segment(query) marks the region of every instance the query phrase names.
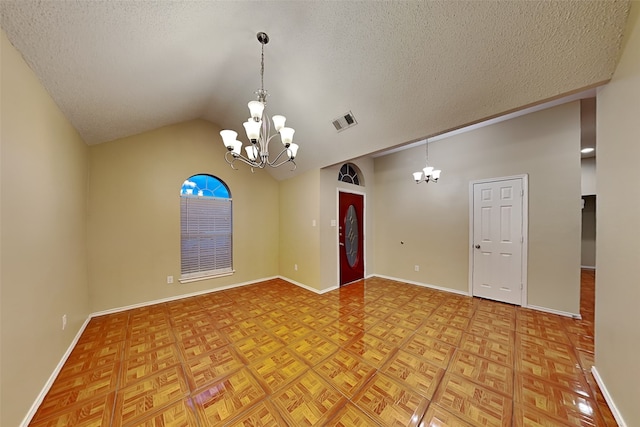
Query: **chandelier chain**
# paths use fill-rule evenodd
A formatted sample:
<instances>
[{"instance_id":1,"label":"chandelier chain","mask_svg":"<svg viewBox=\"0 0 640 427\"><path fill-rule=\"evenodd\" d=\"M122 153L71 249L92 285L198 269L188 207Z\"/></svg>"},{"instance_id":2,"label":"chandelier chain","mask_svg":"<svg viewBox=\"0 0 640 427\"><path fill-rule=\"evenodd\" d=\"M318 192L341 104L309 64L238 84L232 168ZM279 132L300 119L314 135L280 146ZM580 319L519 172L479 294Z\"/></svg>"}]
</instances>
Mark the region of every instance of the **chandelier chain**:
<instances>
[{"instance_id":1,"label":"chandelier chain","mask_svg":"<svg viewBox=\"0 0 640 427\"><path fill-rule=\"evenodd\" d=\"M265 44L261 43L261 73L260 71L261 77L261 91L264 92L264 45Z\"/></svg>"}]
</instances>

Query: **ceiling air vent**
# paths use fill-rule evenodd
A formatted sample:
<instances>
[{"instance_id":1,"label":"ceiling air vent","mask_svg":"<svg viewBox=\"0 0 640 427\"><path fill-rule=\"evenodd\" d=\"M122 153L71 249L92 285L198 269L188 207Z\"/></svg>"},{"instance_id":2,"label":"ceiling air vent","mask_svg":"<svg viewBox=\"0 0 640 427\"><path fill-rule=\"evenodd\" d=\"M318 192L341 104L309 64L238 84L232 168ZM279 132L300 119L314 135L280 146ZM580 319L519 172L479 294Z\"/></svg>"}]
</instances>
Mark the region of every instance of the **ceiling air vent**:
<instances>
[{"instance_id":1,"label":"ceiling air vent","mask_svg":"<svg viewBox=\"0 0 640 427\"><path fill-rule=\"evenodd\" d=\"M357 122L351 111L349 111L343 115L333 120L332 122L337 131L339 132L351 127L357 124Z\"/></svg>"}]
</instances>

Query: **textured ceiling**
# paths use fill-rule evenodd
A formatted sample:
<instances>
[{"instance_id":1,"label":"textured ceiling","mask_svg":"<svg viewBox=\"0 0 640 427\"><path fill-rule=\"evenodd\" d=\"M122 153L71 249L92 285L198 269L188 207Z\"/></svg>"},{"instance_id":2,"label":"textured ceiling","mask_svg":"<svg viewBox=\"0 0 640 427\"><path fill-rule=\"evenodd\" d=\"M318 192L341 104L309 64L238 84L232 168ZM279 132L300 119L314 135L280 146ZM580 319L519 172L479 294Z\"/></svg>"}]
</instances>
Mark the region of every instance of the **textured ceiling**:
<instances>
[{"instance_id":1,"label":"textured ceiling","mask_svg":"<svg viewBox=\"0 0 640 427\"><path fill-rule=\"evenodd\" d=\"M297 172L322 167L431 136L473 122L606 82L614 72L629 5L628 1L503 1L318 2L110 1L0 1L1 26L87 144L96 144L194 118L203 118L243 134L242 123L248 115L246 105L259 85L260 46L255 36L258 31L266 31L272 39L265 49L265 88L270 92L268 113L287 115L287 124L296 129L295 141L300 145ZM359 125L337 134L331 121L351 109ZM286 167L271 172L278 180L292 176ZM222 143L218 134L212 136L212 143Z\"/></svg>"}]
</instances>

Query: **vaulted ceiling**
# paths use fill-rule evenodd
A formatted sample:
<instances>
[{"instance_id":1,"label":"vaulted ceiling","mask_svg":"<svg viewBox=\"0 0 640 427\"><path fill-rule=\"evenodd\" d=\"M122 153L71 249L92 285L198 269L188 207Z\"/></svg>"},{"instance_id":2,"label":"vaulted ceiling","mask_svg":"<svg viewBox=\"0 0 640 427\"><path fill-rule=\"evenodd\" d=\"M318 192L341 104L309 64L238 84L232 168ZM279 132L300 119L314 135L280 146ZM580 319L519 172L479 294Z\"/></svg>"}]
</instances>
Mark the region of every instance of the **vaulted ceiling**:
<instances>
[{"instance_id":1,"label":"vaulted ceiling","mask_svg":"<svg viewBox=\"0 0 640 427\"><path fill-rule=\"evenodd\" d=\"M242 124L248 116L247 105L260 85L260 47L255 34L264 30L271 38L265 49L264 87L269 91L267 113L285 115L289 126L296 128L295 140L300 146L297 173L409 143L491 117L606 83L616 67L629 5L628 1L409 1L386 2L358 1L327 2L323 1L66 1L0 0L1 27L87 144L96 144L195 118L203 118L244 135ZM359 124L338 134L331 121L351 110ZM286 167L271 172L279 180L293 175ZM221 144L220 135L213 134L211 144Z\"/></svg>"}]
</instances>

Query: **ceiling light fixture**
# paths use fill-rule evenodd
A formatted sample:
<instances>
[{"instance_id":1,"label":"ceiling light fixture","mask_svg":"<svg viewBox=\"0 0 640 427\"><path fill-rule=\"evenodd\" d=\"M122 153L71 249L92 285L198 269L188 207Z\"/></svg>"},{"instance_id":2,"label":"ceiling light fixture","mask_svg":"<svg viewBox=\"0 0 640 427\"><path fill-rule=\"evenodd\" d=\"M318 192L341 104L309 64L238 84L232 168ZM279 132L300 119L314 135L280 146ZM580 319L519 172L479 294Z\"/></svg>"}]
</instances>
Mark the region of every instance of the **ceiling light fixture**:
<instances>
[{"instance_id":1,"label":"ceiling light fixture","mask_svg":"<svg viewBox=\"0 0 640 427\"><path fill-rule=\"evenodd\" d=\"M581 153L586 154L593 152L595 149L591 147L589 147L581 149Z\"/></svg>"},{"instance_id":2,"label":"ceiling light fixture","mask_svg":"<svg viewBox=\"0 0 640 427\"><path fill-rule=\"evenodd\" d=\"M429 142L428 141L425 143L426 149L426 165L422 171L414 172L413 177L417 184L421 182L432 182L437 183L440 177L441 171L442 170L436 169L428 164L428 146Z\"/></svg>"},{"instance_id":3,"label":"ceiling light fixture","mask_svg":"<svg viewBox=\"0 0 640 427\"><path fill-rule=\"evenodd\" d=\"M292 143L294 128L285 127L286 117L277 114L270 119L265 113L267 92L264 88L264 47L269 41L268 35L263 32L259 32L256 36L262 47L260 75L261 79L261 87L257 92L257 100L248 103L251 117L243 124L250 143L245 147L246 155L242 155L242 142L237 140L237 132L230 130L222 130L220 134L227 149L225 159L234 170L234 163L239 160L249 165L253 172L253 168L278 167L289 162L293 163L293 171L296 167L295 159L299 145ZM269 157L269 144L276 135L280 135L283 148L272 161ZM271 120L276 133L271 136Z\"/></svg>"}]
</instances>

